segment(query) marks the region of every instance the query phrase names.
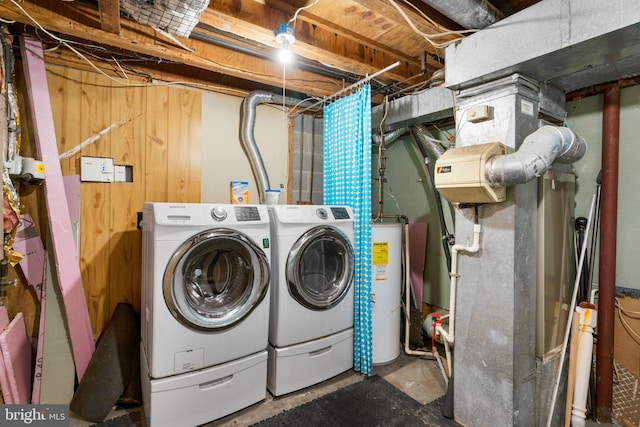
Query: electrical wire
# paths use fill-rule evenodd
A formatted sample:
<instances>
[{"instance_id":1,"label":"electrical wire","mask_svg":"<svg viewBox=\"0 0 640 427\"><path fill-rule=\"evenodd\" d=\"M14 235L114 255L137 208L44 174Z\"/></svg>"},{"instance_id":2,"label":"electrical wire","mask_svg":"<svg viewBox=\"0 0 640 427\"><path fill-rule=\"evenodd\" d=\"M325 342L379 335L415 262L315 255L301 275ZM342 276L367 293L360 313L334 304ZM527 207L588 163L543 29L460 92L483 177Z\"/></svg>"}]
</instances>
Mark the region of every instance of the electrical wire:
<instances>
[{"instance_id":1,"label":"electrical wire","mask_svg":"<svg viewBox=\"0 0 640 427\"><path fill-rule=\"evenodd\" d=\"M297 18L298 14L302 11L316 5L317 4L319 0L315 0L313 3L306 6L302 7L297 10L296 11L294 15L289 21L288 23L291 24L293 21L293 26L295 29L295 25Z\"/></svg>"},{"instance_id":2,"label":"electrical wire","mask_svg":"<svg viewBox=\"0 0 640 427\"><path fill-rule=\"evenodd\" d=\"M56 36L47 30L32 16L15 0L10 0L24 15L32 21L37 28L59 44L67 48L75 54L97 72L112 81L120 85L128 87L178 86L184 86L197 87L212 90L234 92L246 94L247 90L242 90L221 86L212 85L203 83L184 81L174 81L172 82L156 80L150 83L134 83L129 80L111 76L102 70L79 49L72 46L76 42ZM239 68L233 67L205 58L208 61L225 70L246 71ZM309 80L301 79L289 79L293 81L303 84L310 82ZM86 46L90 46L97 49L106 49L99 46L83 44ZM327 81L321 80L314 80L314 82L322 82L327 83ZM118 64L119 69L123 67Z\"/></svg>"},{"instance_id":3,"label":"electrical wire","mask_svg":"<svg viewBox=\"0 0 640 427\"><path fill-rule=\"evenodd\" d=\"M618 310L618 316L621 323L625 329L634 339L640 345L640 335L635 331L633 329L624 318L623 314L631 318L636 319L640 319L640 312L633 311L625 309L622 307L618 298L615 298L615 306Z\"/></svg>"},{"instance_id":4,"label":"electrical wire","mask_svg":"<svg viewBox=\"0 0 640 427\"><path fill-rule=\"evenodd\" d=\"M456 31L450 30L438 33L430 34L425 33L417 28L413 22L402 8L393 0L387 0L400 14L416 34L420 35L436 49L441 49L458 40L460 38L441 43L437 43L431 39L452 35L457 35L461 36L467 33L478 31L474 29ZM419 12L431 22L434 22L421 12Z\"/></svg>"}]
</instances>

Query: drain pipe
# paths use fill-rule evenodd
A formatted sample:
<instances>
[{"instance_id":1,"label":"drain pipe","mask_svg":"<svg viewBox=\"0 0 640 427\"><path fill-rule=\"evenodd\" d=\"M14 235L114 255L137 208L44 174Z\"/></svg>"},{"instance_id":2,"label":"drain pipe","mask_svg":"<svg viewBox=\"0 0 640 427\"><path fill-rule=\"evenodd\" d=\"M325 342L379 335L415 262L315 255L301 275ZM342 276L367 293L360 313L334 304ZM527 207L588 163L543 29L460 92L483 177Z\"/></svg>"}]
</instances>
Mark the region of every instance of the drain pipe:
<instances>
[{"instance_id":1,"label":"drain pipe","mask_svg":"<svg viewBox=\"0 0 640 427\"><path fill-rule=\"evenodd\" d=\"M446 331L442 325L437 326L436 331L439 332L443 339L451 345L454 345L455 323L455 309L456 291L458 275L458 254L462 252L469 254L473 254L477 253L480 247L480 241L481 225L477 224L474 224L473 233L473 242L471 246L465 246L461 244L456 244L451 247L451 259L452 257L450 276L450 299L449 322L448 332Z\"/></svg>"},{"instance_id":2,"label":"drain pipe","mask_svg":"<svg viewBox=\"0 0 640 427\"><path fill-rule=\"evenodd\" d=\"M513 153L494 157L488 160L485 165L485 176L489 183L506 186L524 183L541 176L551 167L554 162L567 163L572 163L583 157L586 152L587 146L585 140L566 127L552 126L547 125L541 127L526 137L518 150Z\"/></svg>"},{"instance_id":3,"label":"drain pipe","mask_svg":"<svg viewBox=\"0 0 640 427\"><path fill-rule=\"evenodd\" d=\"M615 310L616 249L618 186L619 142L620 107L620 87L616 84L607 89L604 94L603 121L602 168L602 185L600 249L599 272L598 317L598 336L596 354L596 417L599 422L611 423L612 415L614 334Z\"/></svg>"},{"instance_id":4,"label":"drain pipe","mask_svg":"<svg viewBox=\"0 0 640 427\"><path fill-rule=\"evenodd\" d=\"M259 199L261 204L265 202L265 192L270 189L269 179L260 153L255 140L254 131L256 113L256 109L259 104L276 104L280 105L305 107L313 105L309 102L301 102L297 99L263 91L252 91L244 99L241 106L240 142L248 158L257 183Z\"/></svg>"}]
</instances>

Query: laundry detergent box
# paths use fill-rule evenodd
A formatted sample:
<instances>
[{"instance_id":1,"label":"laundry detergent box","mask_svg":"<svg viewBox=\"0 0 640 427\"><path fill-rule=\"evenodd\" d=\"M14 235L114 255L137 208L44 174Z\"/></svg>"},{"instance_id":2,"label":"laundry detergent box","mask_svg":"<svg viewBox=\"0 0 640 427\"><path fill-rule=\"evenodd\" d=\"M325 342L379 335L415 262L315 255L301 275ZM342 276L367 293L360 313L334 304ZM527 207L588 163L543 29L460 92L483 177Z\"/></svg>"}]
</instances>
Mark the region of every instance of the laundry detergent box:
<instances>
[{"instance_id":1,"label":"laundry detergent box","mask_svg":"<svg viewBox=\"0 0 640 427\"><path fill-rule=\"evenodd\" d=\"M230 204L248 204L249 194L248 185L248 181L230 181Z\"/></svg>"}]
</instances>

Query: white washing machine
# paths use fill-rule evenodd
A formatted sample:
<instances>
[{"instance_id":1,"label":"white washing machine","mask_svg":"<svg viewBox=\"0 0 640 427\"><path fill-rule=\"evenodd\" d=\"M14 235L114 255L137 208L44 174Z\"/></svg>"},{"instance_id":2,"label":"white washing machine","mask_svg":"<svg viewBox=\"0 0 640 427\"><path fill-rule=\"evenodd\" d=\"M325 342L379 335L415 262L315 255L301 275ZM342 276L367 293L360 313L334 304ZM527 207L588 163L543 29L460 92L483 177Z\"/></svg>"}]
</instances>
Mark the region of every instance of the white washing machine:
<instances>
[{"instance_id":1,"label":"white washing machine","mask_svg":"<svg viewBox=\"0 0 640 427\"><path fill-rule=\"evenodd\" d=\"M275 397L321 382L353 367L354 267L353 240L354 232L354 219L352 209L343 206L277 205L268 207L271 220L272 250L272 275L267 388Z\"/></svg>"},{"instance_id":2,"label":"white washing machine","mask_svg":"<svg viewBox=\"0 0 640 427\"><path fill-rule=\"evenodd\" d=\"M143 265L141 339L141 374L145 411L151 426L199 425L227 415L264 399L266 394L267 352L270 293L270 232L268 211L265 206L168 203L145 203L143 211Z\"/></svg>"}]
</instances>

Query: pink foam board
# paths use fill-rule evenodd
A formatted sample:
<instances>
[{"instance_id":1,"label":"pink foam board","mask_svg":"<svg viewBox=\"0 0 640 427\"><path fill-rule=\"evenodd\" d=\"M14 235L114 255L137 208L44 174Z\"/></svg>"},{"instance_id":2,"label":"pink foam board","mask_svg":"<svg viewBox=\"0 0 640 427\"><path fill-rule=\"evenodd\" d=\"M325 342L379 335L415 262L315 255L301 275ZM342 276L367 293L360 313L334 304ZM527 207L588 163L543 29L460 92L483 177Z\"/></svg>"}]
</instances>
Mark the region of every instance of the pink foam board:
<instances>
[{"instance_id":1,"label":"pink foam board","mask_svg":"<svg viewBox=\"0 0 640 427\"><path fill-rule=\"evenodd\" d=\"M67 176L63 176L65 191L67 197L67 201L69 209L70 218L72 222L80 222L80 192L81 194L80 185L80 175L69 175Z\"/></svg>"},{"instance_id":2,"label":"pink foam board","mask_svg":"<svg viewBox=\"0 0 640 427\"><path fill-rule=\"evenodd\" d=\"M43 245L41 239L30 215L23 214L17 230L14 242L14 250L24 255L23 259L18 263L28 284L34 288L37 297L40 302L43 287L44 273L44 260L45 254Z\"/></svg>"},{"instance_id":3,"label":"pink foam board","mask_svg":"<svg viewBox=\"0 0 640 427\"><path fill-rule=\"evenodd\" d=\"M22 313L18 313L11 322L0 334L0 349L2 352L10 389L16 404L29 404L31 395L31 364L32 358L30 341L26 331L26 327Z\"/></svg>"},{"instance_id":4,"label":"pink foam board","mask_svg":"<svg viewBox=\"0 0 640 427\"><path fill-rule=\"evenodd\" d=\"M47 81L42 44L38 39L23 34L19 39L29 101L32 113L34 135L38 156L45 165L46 177L43 184L55 262L55 269L62 296L78 380L82 379L95 348L92 330L81 275L79 263L72 232L70 215L59 158Z\"/></svg>"},{"instance_id":5,"label":"pink foam board","mask_svg":"<svg viewBox=\"0 0 640 427\"><path fill-rule=\"evenodd\" d=\"M9 382L3 356L0 348L0 386L2 390L3 399L5 404L11 404L15 403ZM0 333L9 325L9 321L8 314L5 306L0 306Z\"/></svg>"}]
</instances>

